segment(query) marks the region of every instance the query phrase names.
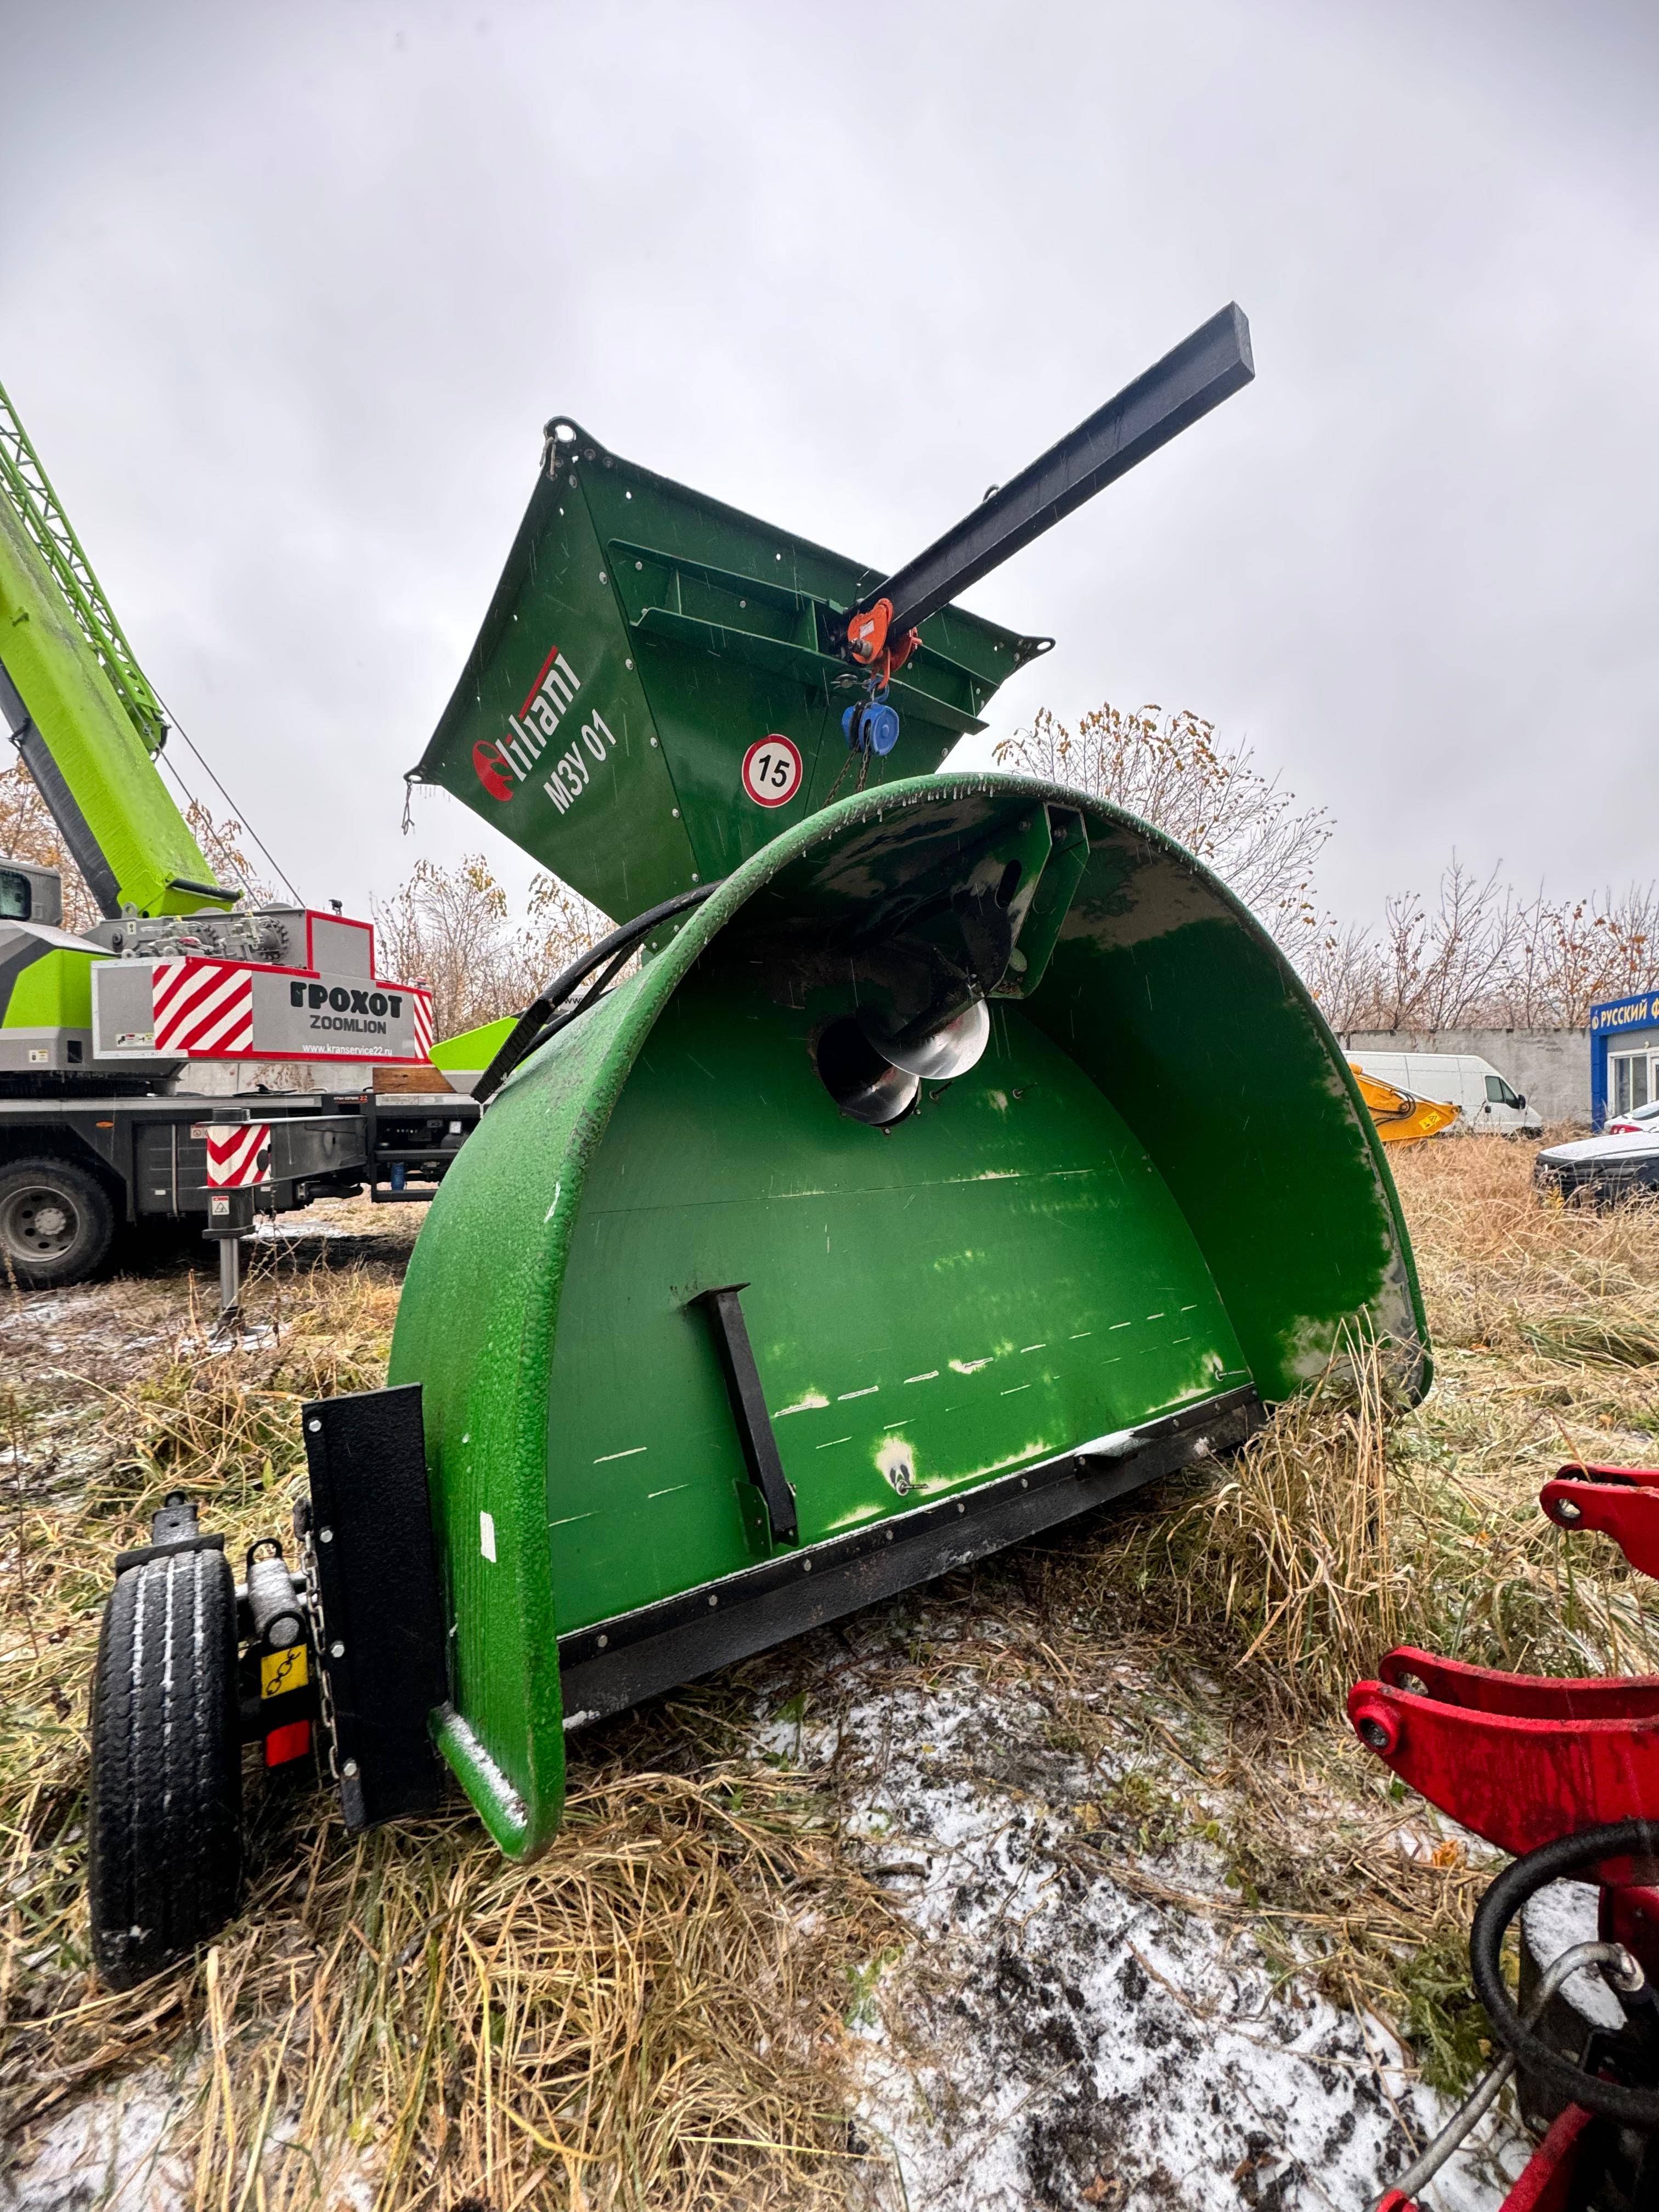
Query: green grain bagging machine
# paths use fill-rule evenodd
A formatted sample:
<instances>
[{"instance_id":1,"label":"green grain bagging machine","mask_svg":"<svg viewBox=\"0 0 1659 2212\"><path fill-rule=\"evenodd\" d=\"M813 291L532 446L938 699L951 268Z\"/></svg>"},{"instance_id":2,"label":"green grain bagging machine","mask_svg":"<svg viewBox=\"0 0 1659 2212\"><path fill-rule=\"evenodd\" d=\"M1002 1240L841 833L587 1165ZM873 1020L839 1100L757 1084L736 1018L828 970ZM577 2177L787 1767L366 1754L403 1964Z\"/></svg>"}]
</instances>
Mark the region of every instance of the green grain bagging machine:
<instances>
[{"instance_id":1,"label":"green grain bagging machine","mask_svg":"<svg viewBox=\"0 0 1659 2212\"><path fill-rule=\"evenodd\" d=\"M571 1729L1070 1517L1246 1437L1267 1409L1317 1376L1354 1325L1383 1342L1408 1393L1426 1386L1426 1339L1405 1230L1375 1127L1328 1030L1269 936L1191 854L1120 808L1030 778L940 768L1001 682L1043 649L951 605L967 586L1249 379L1244 318L1229 307L906 568L887 578L623 461L571 422L552 423L532 501L460 682L418 767L619 921L528 1009L471 1047L486 1109L434 1201L407 1274L386 1388L307 1407L310 1480L292 1561L267 1547L240 1589L186 1500L125 1565L109 1607L94 1716L94 1928L103 1972L131 1981L203 1938L235 1885L191 1858L230 1850L235 1820L201 1817L240 1789L228 1696L189 1701L195 1812L145 1801L125 1684L215 1604L242 1686L242 1737L312 1726L353 1826L430 1806L447 1761L505 1852L531 1857L556 1832Z\"/></svg>"}]
</instances>

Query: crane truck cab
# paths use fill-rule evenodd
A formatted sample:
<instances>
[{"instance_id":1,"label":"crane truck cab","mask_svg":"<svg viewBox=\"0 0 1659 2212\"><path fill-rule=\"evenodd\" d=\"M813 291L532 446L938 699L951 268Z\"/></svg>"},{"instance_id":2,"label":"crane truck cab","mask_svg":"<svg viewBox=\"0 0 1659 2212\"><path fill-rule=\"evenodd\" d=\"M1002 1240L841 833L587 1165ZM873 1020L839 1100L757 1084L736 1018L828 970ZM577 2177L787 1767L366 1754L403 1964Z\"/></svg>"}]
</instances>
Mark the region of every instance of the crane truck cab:
<instances>
[{"instance_id":1,"label":"crane truck cab","mask_svg":"<svg viewBox=\"0 0 1659 2212\"><path fill-rule=\"evenodd\" d=\"M61 927L63 913L62 878L60 871L42 867L0 854L0 924L22 922L52 927Z\"/></svg>"}]
</instances>

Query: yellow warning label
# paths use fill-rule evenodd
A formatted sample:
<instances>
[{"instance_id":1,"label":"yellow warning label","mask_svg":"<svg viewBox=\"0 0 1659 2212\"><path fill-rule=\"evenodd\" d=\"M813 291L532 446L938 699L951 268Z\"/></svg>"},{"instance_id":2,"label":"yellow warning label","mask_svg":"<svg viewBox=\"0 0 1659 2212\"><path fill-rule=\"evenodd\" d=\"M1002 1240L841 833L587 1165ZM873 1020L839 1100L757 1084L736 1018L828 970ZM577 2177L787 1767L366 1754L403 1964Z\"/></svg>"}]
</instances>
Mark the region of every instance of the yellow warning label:
<instances>
[{"instance_id":1,"label":"yellow warning label","mask_svg":"<svg viewBox=\"0 0 1659 2212\"><path fill-rule=\"evenodd\" d=\"M306 1686L308 1680L307 1645L301 1642L276 1653L262 1655L260 1662L260 1693L262 1698L269 1698Z\"/></svg>"}]
</instances>

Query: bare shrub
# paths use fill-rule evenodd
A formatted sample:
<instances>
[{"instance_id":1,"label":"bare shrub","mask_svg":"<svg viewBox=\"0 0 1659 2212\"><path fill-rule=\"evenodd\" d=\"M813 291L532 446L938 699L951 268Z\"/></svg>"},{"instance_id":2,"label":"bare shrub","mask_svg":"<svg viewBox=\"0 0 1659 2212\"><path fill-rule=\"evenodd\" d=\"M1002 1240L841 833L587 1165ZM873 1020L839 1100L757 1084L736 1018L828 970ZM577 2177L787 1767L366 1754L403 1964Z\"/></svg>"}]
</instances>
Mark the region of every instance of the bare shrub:
<instances>
[{"instance_id":1,"label":"bare shrub","mask_svg":"<svg viewBox=\"0 0 1659 2212\"><path fill-rule=\"evenodd\" d=\"M1175 837L1217 872L1286 946L1305 943L1318 927L1311 886L1314 866L1333 830L1325 810L1298 808L1294 794L1259 770L1249 742L1217 742L1214 725L1186 709L1167 714L1155 702L1125 711L1106 702L1085 715L1073 733L1047 708L1039 711L1030 727L997 746L996 762L1121 805Z\"/></svg>"},{"instance_id":2,"label":"bare shrub","mask_svg":"<svg viewBox=\"0 0 1659 2212\"><path fill-rule=\"evenodd\" d=\"M36 783L21 759L0 771L0 854L38 866L58 870L63 878L64 927L82 933L101 918L99 908L64 842ZM230 817L219 822L201 803L191 799L183 810L186 823L222 882L240 887L251 905L276 903L281 896L267 881L246 849L244 824Z\"/></svg>"},{"instance_id":3,"label":"bare shrub","mask_svg":"<svg viewBox=\"0 0 1659 2212\"><path fill-rule=\"evenodd\" d=\"M394 896L374 908L381 972L405 982L426 981L432 987L437 1034L443 1037L522 1010L547 981L610 929L609 918L567 885L545 873L533 879L525 916L514 920L509 898L482 854L474 854L447 868L424 858Z\"/></svg>"}]
</instances>

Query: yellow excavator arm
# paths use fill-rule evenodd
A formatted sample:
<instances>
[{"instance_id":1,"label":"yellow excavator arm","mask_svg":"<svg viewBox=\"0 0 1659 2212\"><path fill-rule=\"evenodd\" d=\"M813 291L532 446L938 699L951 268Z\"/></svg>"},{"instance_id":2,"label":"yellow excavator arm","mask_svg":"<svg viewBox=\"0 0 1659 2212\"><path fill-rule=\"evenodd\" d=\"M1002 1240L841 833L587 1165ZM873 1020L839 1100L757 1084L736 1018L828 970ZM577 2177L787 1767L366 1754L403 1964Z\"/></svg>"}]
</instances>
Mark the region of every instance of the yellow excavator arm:
<instances>
[{"instance_id":1,"label":"yellow excavator arm","mask_svg":"<svg viewBox=\"0 0 1659 2212\"><path fill-rule=\"evenodd\" d=\"M1352 1060L1349 1064L1384 1143L1413 1143L1437 1135L1457 1121L1458 1109L1451 1104L1419 1098L1367 1073Z\"/></svg>"}]
</instances>

